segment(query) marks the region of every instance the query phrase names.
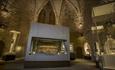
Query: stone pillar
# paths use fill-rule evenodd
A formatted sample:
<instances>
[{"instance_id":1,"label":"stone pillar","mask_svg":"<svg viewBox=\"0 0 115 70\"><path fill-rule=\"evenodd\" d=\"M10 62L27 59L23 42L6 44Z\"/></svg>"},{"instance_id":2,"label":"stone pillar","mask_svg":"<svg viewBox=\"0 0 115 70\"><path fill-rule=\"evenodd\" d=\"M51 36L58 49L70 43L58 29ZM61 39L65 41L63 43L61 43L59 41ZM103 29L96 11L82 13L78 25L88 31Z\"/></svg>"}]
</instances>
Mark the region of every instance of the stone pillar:
<instances>
[{"instance_id":1,"label":"stone pillar","mask_svg":"<svg viewBox=\"0 0 115 70\"><path fill-rule=\"evenodd\" d=\"M91 47L92 60L95 60L95 43L97 40L96 41L97 37L95 33L94 35L91 30L91 26L95 25L94 24L92 18L92 4L91 0L80 0L82 1L81 5L84 7L81 9L81 11L83 15L84 23L84 27L83 32L84 30L84 35L88 41Z\"/></svg>"}]
</instances>

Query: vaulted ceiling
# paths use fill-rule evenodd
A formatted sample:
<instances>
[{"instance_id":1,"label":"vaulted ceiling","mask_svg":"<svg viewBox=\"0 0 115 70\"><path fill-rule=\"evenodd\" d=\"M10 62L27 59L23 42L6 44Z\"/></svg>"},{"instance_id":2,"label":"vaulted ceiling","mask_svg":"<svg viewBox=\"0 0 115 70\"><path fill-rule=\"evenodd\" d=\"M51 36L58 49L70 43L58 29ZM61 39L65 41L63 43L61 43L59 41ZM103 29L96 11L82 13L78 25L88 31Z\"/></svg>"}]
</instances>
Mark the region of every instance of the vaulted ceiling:
<instances>
[{"instance_id":1,"label":"vaulted ceiling","mask_svg":"<svg viewBox=\"0 0 115 70\"><path fill-rule=\"evenodd\" d=\"M94 6L98 6L110 3L115 2L115 0L91 0L94 2L93 5Z\"/></svg>"},{"instance_id":2,"label":"vaulted ceiling","mask_svg":"<svg viewBox=\"0 0 115 70\"><path fill-rule=\"evenodd\" d=\"M10 11L10 16L4 19L8 19L4 21L6 21L10 22L9 25L11 27L15 29L18 27L22 27L20 26L24 24L23 23L29 22L27 23L35 22L39 22L43 23L63 25L68 27L73 30L77 31L78 30L79 32L79 26L83 23L82 12L81 14L82 7L80 5L80 1L82 0L27 0L29 1L23 0L20 1L16 0L12 0L8 1L8 4L6 8ZM51 13L53 14L50 14Z\"/></svg>"},{"instance_id":3,"label":"vaulted ceiling","mask_svg":"<svg viewBox=\"0 0 115 70\"><path fill-rule=\"evenodd\" d=\"M22 24L24 23L39 22L44 23L42 22L50 24L51 22L51 24L55 24L67 26L71 29L77 31L79 31L80 25L84 23L83 20L82 11L83 7L82 4L84 0L27 0L29 1L23 0L8 0L8 3L6 7L9 11L10 12L10 16L6 18L0 18L3 21L11 22L9 24L9 26L13 28L14 26L14 29L19 27L23 27L21 25L25 26ZM92 1L92 6L96 6L112 2L115 0L92 0L94 1L89 0L90 4L89 2L90 5ZM0 5L1 3L1 1L5 1L4 0L0 0ZM49 13L49 18L48 16ZM50 14L51 13L53 14Z\"/></svg>"},{"instance_id":4,"label":"vaulted ceiling","mask_svg":"<svg viewBox=\"0 0 115 70\"><path fill-rule=\"evenodd\" d=\"M51 19L52 21L52 18L55 17L55 22L53 21L54 24L57 24L66 26L71 27L69 28L75 30L76 29L77 31L77 26L79 26L79 23L84 23L80 21L83 19L80 19L81 15L80 17L81 13L81 10L79 9L81 9L78 1L76 0L38 0L40 1L36 0L35 1L33 5L35 8L36 6L35 12L34 10L35 14L34 13L35 17L34 15L34 21L40 20L42 17L40 18L38 20L38 16L39 18L40 16L44 9L45 9L46 13L45 11L46 16L44 18L44 22L47 23L51 23L53 22L50 22ZM48 17L48 15L49 13L50 12L54 13L54 15L49 15L49 16L53 16L51 17ZM49 18L49 21L49 22L48 21L47 19ZM42 15L43 17L43 14Z\"/></svg>"}]
</instances>

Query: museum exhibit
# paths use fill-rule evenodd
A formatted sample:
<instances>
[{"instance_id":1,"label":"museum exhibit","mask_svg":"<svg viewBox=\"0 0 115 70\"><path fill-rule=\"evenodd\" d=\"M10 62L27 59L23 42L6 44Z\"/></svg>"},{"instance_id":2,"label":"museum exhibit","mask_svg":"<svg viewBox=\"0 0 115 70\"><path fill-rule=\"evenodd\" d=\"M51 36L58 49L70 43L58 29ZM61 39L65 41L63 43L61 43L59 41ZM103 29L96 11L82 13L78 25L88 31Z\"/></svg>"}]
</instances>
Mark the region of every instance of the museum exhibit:
<instances>
[{"instance_id":1,"label":"museum exhibit","mask_svg":"<svg viewBox=\"0 0 115 70\"><path fill-rule=\"evenodd\" d=\"M33 64L38 66L36 67L44 67L52 65L55 66L55 65L58 66L69 65L70 61L69 48L69 29L67 27L57 26L59 25L55 26L57 25L51 25L38 23L35 23L31 24L29 35L27 46L26 49L27 47L25 59L25 63L24 66L26 67L30 67L32 66L31 63L35 63Z\"/></svg>"},{"instance_id":2,"label":"museum exhibit","mask_svg":"<svg viewBox=\"0 0 115 70\"><path fill-rule=\"evenodd\" d=\"M87 69L88 70L114 70L115 68L115 0L0 0L0 70L83 70Z\"/></svg>"}]
</instances>

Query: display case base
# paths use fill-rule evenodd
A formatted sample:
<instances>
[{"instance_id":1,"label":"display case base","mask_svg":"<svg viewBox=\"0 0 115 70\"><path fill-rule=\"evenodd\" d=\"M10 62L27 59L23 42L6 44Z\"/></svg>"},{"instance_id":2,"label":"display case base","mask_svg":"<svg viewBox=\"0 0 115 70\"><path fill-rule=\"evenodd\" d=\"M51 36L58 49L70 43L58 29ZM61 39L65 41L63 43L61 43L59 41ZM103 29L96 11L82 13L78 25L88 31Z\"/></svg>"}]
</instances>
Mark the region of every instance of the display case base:
<instances>
[{"instance_id":1,"label":"display case base","mask_svg":"<svg viewBox=\"0 0 115 70\"><path fill-rule=\"evenodd\" d=\"M8 61L11 60L15 60L16 56L15 54L9 54L11 53L3 55L2 60Z\"/></svg>"},{"instance_id":2,"label":"display case base","mask_svg":"<svg viewBox=\"0 0 115 70\"><path fill-rule=\"evenodd\" d=\"M24 68L45 68L58 67L66 67L70 66L70 61L25 61L24 64Z\"/></svg>"}]
</instances>

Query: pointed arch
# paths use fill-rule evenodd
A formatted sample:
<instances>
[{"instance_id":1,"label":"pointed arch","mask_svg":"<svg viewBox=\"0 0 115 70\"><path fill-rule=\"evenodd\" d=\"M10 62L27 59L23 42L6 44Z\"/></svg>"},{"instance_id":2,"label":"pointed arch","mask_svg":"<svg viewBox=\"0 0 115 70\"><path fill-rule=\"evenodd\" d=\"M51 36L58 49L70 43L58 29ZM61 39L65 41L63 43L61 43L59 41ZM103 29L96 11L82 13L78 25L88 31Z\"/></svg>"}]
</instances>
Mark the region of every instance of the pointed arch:
<instances>
[{"instance_id":1,"label":"pointed arch","mask_svg":"<svg viewBox=\"0 0 115 70\"><path fill-rule=\"evenodd\" d=\"M41 11L38 16L38 22L43 23L49 24L53 24L54 26L55 22L55 16L54 11L50 2L50 0L44 7Z\"/></svg>"},{"instance_id":2,"label":"pointed arch","mask_svg":"<svg viewBox=\"0 0 115 70\"><path fill-rule=\"evenodd\" d=\"M61 18L63 18L63 17L67 17L68 14L70 14L70 17L67 18L71 18L67 20L68 22L65 21L64 23L64 25L66 25L66 26L70 26L70 27L73 30L73 29L79 32L82 32L82 29L83 27L82 28L79 28L82 24L83 23L83 18L81 18L82 17L82 14L79 7L75 7L75 5L72 2L70 2L70 0L63 0L63 4L65 4L66 2L68 8L66 9L66 11L63 11L64 10L64 7L63 7L64 5L62 6L62 9L61 8L60 21L61 23L62 23L63 26L63 22L61 22L62 21L66 20L66 19L61 20ZM68 14L62 17L61 17L62 16L62 12L66 13L67 11L70 11L70 12L68 12ZM71 22L70 22L71 24L67 24L69 22L68 20L70 20L71 19ZM73 13L70 13L70 12L73 12ZM74 1L74 0L71 1ZM76 1L76 2L78 2ZM77 6L77 5L76 5ZM72 18L72 19L71 19Z\"/></svg>"},{"instance_id":3,"label":"pointed arch","mask_svg":"<svg viewBox=\"0 0 115 70\"><path fill-rule=\"evenodd\" d=\"M60 14L62 5L63 0L50 0L52 6L56 17L55 16L56 20L56 24L60 25L58 24L60 24L59 19Z\"/></svg>"},{"instance_id":4,"label":"pointed arch","mask_svg":"<svg viewBox=\"0 0 115 70\"><path fill-rule=\"evenodd\" d=\"M74 26L76 26L74 21L76 20L74 19L78 17L77 14L76 10L71 3L70 4L67 0L63 0L61 11L60 16L60 23L65 26L67 26L71 29L75 31L74 29L77 28Z\"/></svg>"},{"instance_id":5,"label":"pointed arch","mask_svg":"<svg viewBox=\"0 0 115 70\"><path fill-rule=\"evenodd\" d=\"M81 10L80 5L78 0L66 0L70 3L72 4L70 5L74 5L72 6L76 9L77 13L81 13Z\"/></svg>"},{"instance_id":6,"label":"pointed arch","mask_svg":"<svg viewBox=\"0 0 115 70\"><path fill-rule=\"evenodd\" d=\"M34 22L37 22L38 18L37 20L39 14L44 7L48 2L48 0L35 0L34 4L35 8L34 11L35 12L34 15ZM34 0L33 0L33 1L34 1Z\"/></svg>"}]
</instances>

